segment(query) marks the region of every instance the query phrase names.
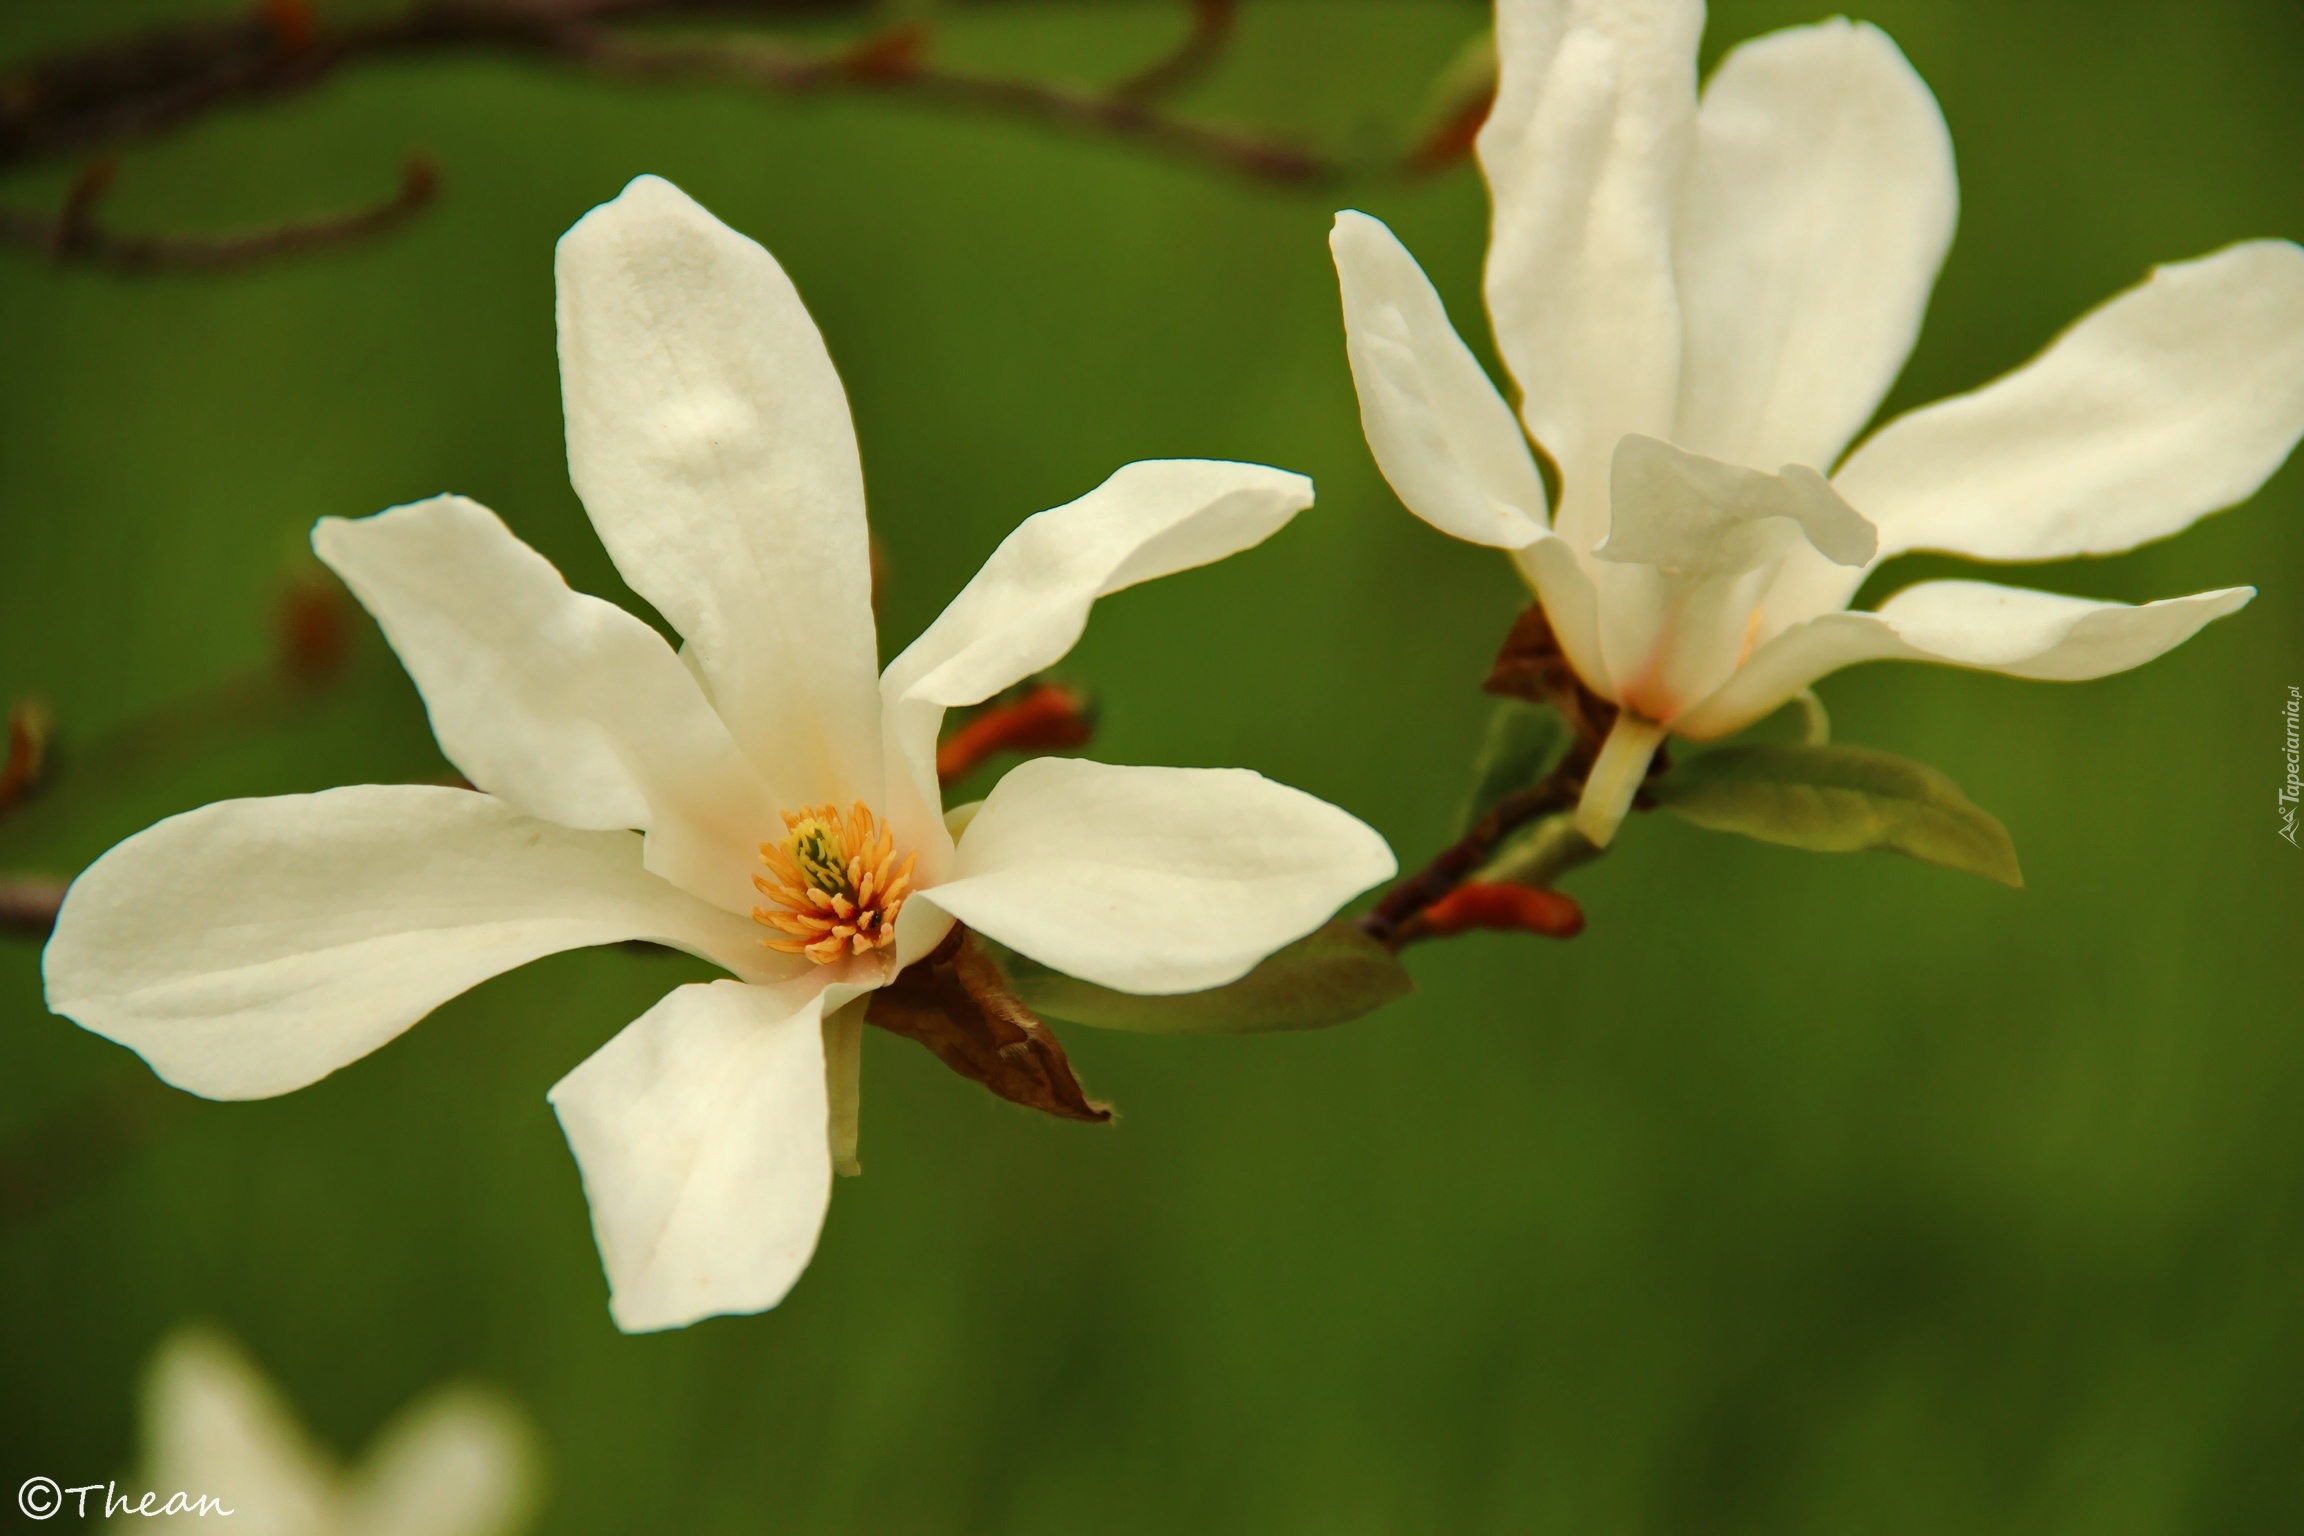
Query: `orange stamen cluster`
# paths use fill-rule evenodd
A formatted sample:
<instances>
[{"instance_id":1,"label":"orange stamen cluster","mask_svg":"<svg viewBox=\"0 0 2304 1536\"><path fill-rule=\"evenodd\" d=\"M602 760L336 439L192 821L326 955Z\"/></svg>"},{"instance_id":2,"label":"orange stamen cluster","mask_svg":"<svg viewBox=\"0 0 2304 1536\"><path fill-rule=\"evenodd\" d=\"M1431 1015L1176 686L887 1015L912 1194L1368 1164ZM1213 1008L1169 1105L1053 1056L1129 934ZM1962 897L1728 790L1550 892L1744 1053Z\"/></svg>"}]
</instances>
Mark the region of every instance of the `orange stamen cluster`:
<instances>
[{"instance_id":1,"label":"orange stamen cluster","mask_svg":"<svg viewBox=\"0 0 2304 1536\"><path fill-rule=\"evenodd\" d=\"M754 919L789 936L762 940L764 947L783 953L805 955L817 964L830 964L851 953L860 955L893 943L897 919L910 885L916 855L897 856L893 833L859 800L844 814L832 804L781 813L789 835L783 843L759 846L769 873L755 877L754 886L776 906L754 908Z\"/></svg>"}]
</instances>

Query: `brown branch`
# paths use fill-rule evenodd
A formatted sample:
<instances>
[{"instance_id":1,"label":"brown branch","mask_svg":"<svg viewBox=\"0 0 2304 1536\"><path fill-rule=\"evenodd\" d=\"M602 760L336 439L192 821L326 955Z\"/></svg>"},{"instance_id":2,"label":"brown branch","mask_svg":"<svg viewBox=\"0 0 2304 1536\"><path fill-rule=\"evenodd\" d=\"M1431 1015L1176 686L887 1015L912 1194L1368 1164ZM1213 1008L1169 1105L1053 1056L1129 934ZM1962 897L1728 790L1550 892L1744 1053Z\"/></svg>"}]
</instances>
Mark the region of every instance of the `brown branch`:
<instances>
[{"instance_id":1,"label":"brown branch","mask_svg":"<svg viewBox=\"0 0 2304 1536\"><path fill-rule=\"evenodd\" d=\"M69 883L52 877L23 875L0 875L0 933L44 940L52 931Z\"/></svg>"},{"instance_id":2,"label":"brown branch","mask_svg":"<svg viewBox=\"0 0 2304 1536\"><path fill-rule=\"evenodd\" d=\"M794 95L842 90L875 94L1114 137L1256 180L1288 184L1316 183L1333 173L1328 163L1304 150L1237 130L1169 115L1142 99L1042 82L940 69L919 61L917 49L889 50L883 38L869 39L864 47L829 55L811 55L746 41L646 42L603 28L568 30L555 45L557 56L606 74L639 81L710 80Z\"/></svg>"},{"instance_id":3,"label":"brown branch","mask_svg":"<svg viewBox=\"0 0 2304 1536\"><path fill-rule=\"evenodd\" d=\"M114 178L115 162L99 161L78 177L60 213L51 217L0 207L0 241L41 253L59 265L83 265L124 273L147 273L166 270L225 270L375 237L405 224L436 199L440 177L431 159L416 152L405 161L401 185L392 196L365 208L253 230L217 235L122 233L106 229L95 220L95 206Z\"/></svg>"},{"instance_id":4,"label":"brown branch","mask_svg":"<svg viewBox=\"0 0 2304 1536\"><path fill-rule=\"evenodd\" d=\"M863 0L465 0L417 0L396 12L328 25L307 7L268 5L218 17L163 26L37 58L0 74L0 169L148 138L230 104L278 98L309 88L343 67L410 55L491 51L550 56L577 34L617 21L690 18L737 13L758 17L863 10Z\"/></svg>"},{"instance_id":5,"label":"brown branch","mask_svg":"<svg viewBox=\"0 0 2304 1536\"><path fill-rule=\"evenodd\" d=\"M1189 31L1174 51L1112 86L1111 95L1129 100L1147 101L1171 95L1195 82L1213 66L1229 42L1237 15L1237 0L1186 0L1192 13Z\"/></svg>"},{"instance_id":6,"label":"brown branch","mask_svg":"<svg viewBox=\"0 0 2304 1536\"><path fill-rule=\"evenodd\" d=\"M1426 866L1392 886L1372 909L1357 920L1361 930L1379 942L1397 947L1402 931L1415 916L1450 893L1479 868L1510 833L1543 816L1571 809L1576 803L1593 758L1579 745L1541 781L1500 801L1469 832L1435 856Z\"/></svg>"},{"instance_id":7,"label":"brown branch","mask_svg":"<svg viewBox=\"0 0 2304 1536\"><path fill-rule=\"evenodd\" d=\"M626 80L716 82L778 95L869 93L1118 139L1249 178L1280 183L1314 182L1332 169L1322 158L1259 135L1161 112L1151 100L1203 72L1230 37L1233 0L1193 0L1194 24L1180 48L1112 89L1097 90L941 68L926 60L926 34L917 27L892 28L834 50L804 50L740 35L691 40L638 33L630 23L735 16L754 20L863 9L858 0L416 0L396 13L325 23L305 0L266 0L239 14L150 30L0 69L0 171L146 140L228 107L269 102L311 89L342 70L392 59L493 53L552 63ZM437 173L413 160L398 196L354 213L229 237L108 234L89 215L112 173L104 162L84 171L62 211L54 217L0 210L0 241L126 271L235 265L375 235L407 219L433 198Z\"/></svg>"},{"instance_id":8,"label":"brown branch","mask_svg":"<svg viewBox=\"0 0 2304 1536\"><path fill-rule=\"evenodd\" d=\"M1541 780L1500 800L1478 823L1419 870L1394 884L1357 923L1365 934L1391 947L1465 928L1416 921L1486 865L1508 837L1534 821L1574 809L1599 750L1615 721L1616 707L1587 689L1567 660L1540 605L1532 604L1515 620L1483 685L1483 691L1553 708L1575 733L1567 754ZM1587 844L1584 856L1546 862L1549 872L1525 877L1542 883L1591 856ZM1669 755L1660 749L1649 765L1650 778L1668 769ZM1634 802L1645 809L1644 795Z\"/></svg>"}]
</instances>

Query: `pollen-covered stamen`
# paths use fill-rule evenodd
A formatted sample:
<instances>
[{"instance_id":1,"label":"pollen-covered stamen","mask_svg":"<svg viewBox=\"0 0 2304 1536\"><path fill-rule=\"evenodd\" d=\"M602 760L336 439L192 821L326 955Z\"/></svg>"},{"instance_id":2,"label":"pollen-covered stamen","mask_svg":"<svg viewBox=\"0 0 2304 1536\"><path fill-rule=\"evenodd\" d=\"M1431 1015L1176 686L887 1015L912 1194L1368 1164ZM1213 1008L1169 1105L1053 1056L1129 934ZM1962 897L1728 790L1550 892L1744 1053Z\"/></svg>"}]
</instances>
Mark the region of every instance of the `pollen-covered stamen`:
<instances>
[{"instance_id":1,"label":"pollen-covered stamen","mask_svg":"<svg viewBox=\"0 0 2304 1536\"><path fill-rule=\"evenodd\" d=\"M755 887L775 905L753 909L754 919L789 936L762 940L764 946L782 953L803 954L820 965L889 945L911 880L915 856L908 852L898 857L893 834L860 800L843 813L832 804L781 813L789 834L782 844L761 844L760 851L768 873L754 877Z\"/></svg>"}]
</instances>

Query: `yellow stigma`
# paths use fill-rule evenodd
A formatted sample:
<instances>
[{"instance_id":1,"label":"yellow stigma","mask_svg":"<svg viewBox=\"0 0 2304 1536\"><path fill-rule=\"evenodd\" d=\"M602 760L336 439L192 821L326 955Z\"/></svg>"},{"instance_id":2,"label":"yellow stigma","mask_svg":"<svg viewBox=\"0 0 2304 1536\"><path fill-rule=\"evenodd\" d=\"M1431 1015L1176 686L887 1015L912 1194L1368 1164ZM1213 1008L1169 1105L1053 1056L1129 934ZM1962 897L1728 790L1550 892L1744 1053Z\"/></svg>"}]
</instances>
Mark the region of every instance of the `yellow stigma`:
<instances>
[{"instance_id":1,"label":"yellow stigma","mask_svg":"<svg viewBox=\"0 0 2304 1536\"><path fill-rule=\"evenodd\" d=\"M755 887L775 905L753 909L755 920L788 936L762 940L763 945L778 952L805 955L817 964L829 964L851 953L860 955L893 943L896 921L909 887L916 855L907 852L898 860L893 833L859 800L844 814L830 804L781 813L789 834L783 843L759 846L768 873L754 877Z\"/></svg>"}]
</instances>

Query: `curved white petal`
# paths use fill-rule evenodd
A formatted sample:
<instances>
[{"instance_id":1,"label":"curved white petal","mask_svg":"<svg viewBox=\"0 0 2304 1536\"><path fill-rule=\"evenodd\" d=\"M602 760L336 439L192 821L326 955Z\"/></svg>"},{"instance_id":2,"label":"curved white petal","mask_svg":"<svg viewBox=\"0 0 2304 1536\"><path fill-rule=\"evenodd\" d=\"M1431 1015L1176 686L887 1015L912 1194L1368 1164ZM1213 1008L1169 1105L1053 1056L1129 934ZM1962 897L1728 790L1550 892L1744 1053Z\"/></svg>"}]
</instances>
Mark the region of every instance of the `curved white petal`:
<instances>
[{"instance_id":1,"label":"curved white petal","mask_svg":"<svg viewBox=\"0 0 2304 1536\"><path fill-rule=\"evenodd\" d=\"M1812 547L1795 547L1787 556L1761 603L1762 619L1755 638L1764 643L1795 623L1823 614L1846 609L1878 559L1853 566L1835 563Z\"/></svg>"},{"instance_id":2,"label":"curved white petal","mask_svg":"<svg viewBox=\"0 0 2304 1536\"><path fill-rule=\"evenodd\" d=\"M1025 519L922 635L889 665L881 680L892 778L900 773L930 811L940 803L934 764L936 739L945 709L977 703L1061 659L1078 641L1095 600L1148 580L1220 560L1264 541L1313 501L1313 483L1303 476L1260 465L1208 460L1164 460L1129 463L1084 497Z\"/></svg>"},{"instance_id":3,"label":"curved white petal","mask_svg":"<svg viewBox=\"0 0 2304 1536\"><path fill-rule=\"evenodd\" d=\"M401 1412L380 1434L345 1489L343 1526L346 1536L511 1536L527 1527L541 1491L535 1431L515 1405L495 1394L468 1387L443 1390Z\"/></svg>"},{"instance_id":4,"label":"curved white petal","mask_svg":"<svg viewBox=\"0 0 2304 1536\"><path fill-rule=\"evenodd\" d=\"M643 870L635 833L570 831L520 814L486 794L428 786L352 786L309 795L221 802L165 820L116 846L72 883L42 961L49 1008L140 1053L164 1080L212 1099L262 1098L302 1087L378 1048L443 1002L489 977L558 951L634 938L669 943L744 974L769 974L776 958L758 947L758 925L700 901Z\"/></svg>"},{"instance_id":5,"label":"curved white petal","mask_svg":"<svg viewBox=\"0 0 2304 1536\"><path fill-rule=\"evenodd\" d=\"M234 1344L204 1327L174 1331L161 1345L150 1368L144 1389L139 1498L146 1488L158 1492L155 1509L173 1492L209 1496L232 1513L165 1517L157 1523L204 1527L229 1521L223 1528L263 1536L304 1536L330 1528L335 1509L334 1467L310 1440L274 1387Z\"/></svg>"},{"instance_id":6,"label":"curved white petal","mask_svg":"<svg viewBox=\"0 0 2304 1536\"><path fill-rule=\"evenodd\" d=\"M1881 658L1928 661L2044 680L2082 681L2134 668L2178 646L2209 622L2243 608L2255 593L2253 588L2224 589L2132 606L1971 581L1934 581L1904 589L1874 613L1830 613L1794 626L1762 647L1724 687L1670 725L1676 733L1703 740L1724 735L1768 714L1818 678L1847 665Z\"/></svg>"},{"instance_id":7,"label":"curved white petal","mask_svg":"<svg viewBox=\"0 0 2304 1536\"><path fill-rule=\"evenodd\" d=\"M1395 873L1396 863L1380 835L1337 807L1248 771L1111 766L1084 760L1047 758L1024 763L997 785L958 843L953 880L923 892L921 897L1012 948L1070 975L1130 993L1163 994L1203 990L1236 979L1273 951L1317 927L1354 895Z\"/></svg>"},{"instance_id":8,"label":"curved white petal","mask_svg":"<svg viewBox=\"0 0 2304 1536\"><path fill-rule=\"evenodd\" d=\"M1895 419L1857 449L1834 480L1844 496L1881 526L1884 554L1925 547L1994 560L2027 561L2116 552L2181 530L2197 518L2248 497L2285 459L2304 429L2304 251L2285 241L2254 241L2155 271L2147 281L2080 319L2033 362L1974 393L1951 398Z\"/></svg>"},{"instance_id":9,"label":"curved white petal","mask_svg":"<svg viewBox=\"0 0 2304 1536\"><path fill-rule=\"evenodd\" d=\"M611 603L572 591L546 559L514 536L491 511L460 497L443 496L356 521L324 519L313 529L313 547L376 618L421 691L441 748L474 785L531 815L571 828L645 830L648 868L696 894L739 913L751 910L756 844L778 828L776 800L737 748L689 671L655 629Z\"/></svg>"},{"instance_id":10,"label":"curved white petal","mask_svg":"<svg viewBox=\"0 0 2304 1536\"><path fill-rule=\"evenodd\" d=\"M1476 544L1521 549L1546 531L1547 507L1542 481L1519 422L1455 330L1436 291L1414 259L1384 224L1349 209L1336 215L1330 242L1341 289L1348 354L1365 434L1380 469L1407 508L1443 532Z\"/></svg>"},{"instance_id":11,"label":"curved white petal","mask_svg":"<svg viewBox=\"0 0 2304 1536\"><path fill-rule=\"evenodd\" d=\"M1588 549L1605 529L1608 462L1617 438L1630 431L1670 438L1678 388L1682 323L1672 267L1672 218L1694 138L1696 53L1703 22L1702 0L1501 0L1497 8L1499 90L1476 146L1495 204L1484 286L1501 353L1523 392L1522 417L1563 471L1562 501L1553 526L1578 549Z\"/></svg>"},{"instance_id":12,"label":"curved white petal","mask_svg":"<svg viewBox=\"0 0 2304 1536\"><path fill-rule=\"evenodd\" d=\"M1546 535L1513 554L1516 563L1537 595L1560 649L1584 683L1601 697L1614 702L1617 696L1603 658L1600 624L1600 599L1588 560L1557 536Z\"/></svg>"},{"instance_id":13,"label":"curved white petal","mask_svg":"<svg viewBox=\"0 0 2304 1536\"><path fill-rule=\"evenodd\" d=\"M2089 680L2135 668L2175 648L2213 620L2238 611L2256 595L2253 587L2225 589L2133 606L1974 581L1942 580L1915 584L1890 597L1878 612L1907 645L1935 660L2027 678L2058 681Z\"/></svg>"},{"instance_id":14,"label":"curved white petal","mask_svg":"<svg viewBox=\"0 0 2304 1536\"><path fill-rule=\"evenodd\" d=\"M1709 575L1743 570L1751 564L1754 531L1778 523L1788 535L1805 540L1838 564L1857 566L1869 561L1876 547L1876 531L1819 474L1803 465L1787 465L1781 474L1770 474L1698 455L1654 438L1630 434L1619 443L1612 465L1611 490L1612 520L1607 539L1593 551L1597 561L1648 565L1672 572Z\"/></svg>"},{"instance_id":15,"label":"curved white petal","mask_svg":"<svg viewBox=\"0 0 2304 1536\"><path fill-rule=\"evenodd\" d=\"M833 1173L822 1017L860 989L825 985L817 976L771 988L725 981L680 986L559 1082L549 1095L581 1170L618 1327L632 1333L679 1327L712 1315L759 1312L779 1303L811 1258L827 1210Z\"/></svg>"},{"instance_id":16,"label":"curved white petal","mask_svg":"<svg viewBox=\"0 0 2304 1536\"><path fill-rule=\"evenodd\" d=\"M1710 78L1699 106L1696 153L1676 228L1676 277L1686 332L1674 442L1699 453L1757 468L1796 463L1827 470L1886 394L1918 335L1927 299L1955 229L1958 198L1951 139L1933 96L1890 39L1873 26L1837 19L1769 34L1735 48Z\"/></svg>"},{"instance_id":17,"label":"curved white petal","mask_svg":"<svg viewBox=\"0 0 2304 1536\"><path fill-rule=\"evenodd\" d=\"M1875 532L1813 469L1791 464L1776 476L1695 455L1652 438L1631 434L1619 444L1612 467L1610 533L1598 550L1599 638L1617 701L1651 721L1667 721L1724 683L1751 645L1760 600L1790 551L1809 546L1841 565L1861 567L1875 549Z\"/></svg>"},{"instance_id":18,"label":"curved white petal","mask_svg":"<svg viewBox=\"0 0 2304 1536\"><path fill-rule=\"evenodd\" d=\"M579 221L559 242L556 265L560 357L572 480L621 574L685 637L721 715L768 782L797 803L879 797L880 760L873 679L877 668L862 479L847 401L822 339L786 274L762 247L728 228L666 181L645 175Z\"/></svg>"},{"instance_id":19,"label":"curved white petal","mask_svg":"<svg viewBox=\"0 0 2304 1536\"><path fill-rule=\"evenodd\" d=\"M924 901L907 901L897 919L892 971L898 972L935 950L949 934L952 923L951 915Z\"/></svg>"}]
</instances>

